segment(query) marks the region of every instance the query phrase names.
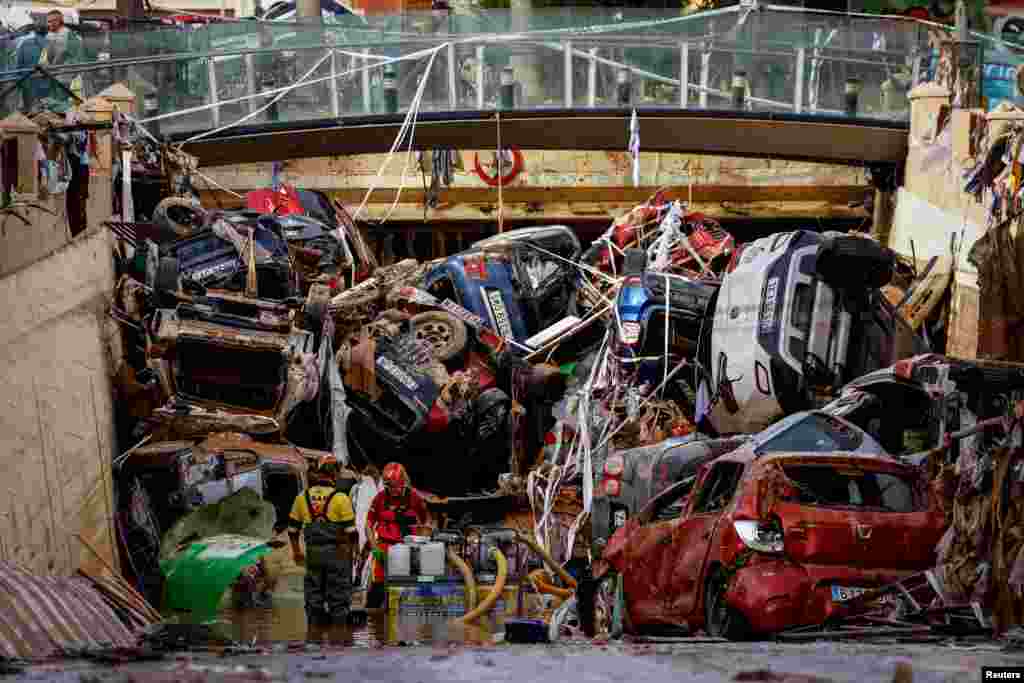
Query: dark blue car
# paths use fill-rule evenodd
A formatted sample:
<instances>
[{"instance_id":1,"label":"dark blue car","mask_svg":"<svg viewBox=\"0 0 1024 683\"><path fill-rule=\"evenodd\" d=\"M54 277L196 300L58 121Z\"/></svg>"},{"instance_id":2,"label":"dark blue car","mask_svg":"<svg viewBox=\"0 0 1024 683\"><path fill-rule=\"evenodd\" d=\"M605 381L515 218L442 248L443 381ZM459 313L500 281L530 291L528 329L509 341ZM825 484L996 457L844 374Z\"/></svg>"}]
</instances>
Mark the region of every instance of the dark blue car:
<instances>
[{"instance_id":1,"label":"dark blue car","mask_svg":"<svg viewBox=\"0 0 1024 683\"><path fill-rule=\"evenodd\" d=\"M471 250L452 256L428 272L423 283L425 289L442 300L450 299L479 316L499 335L514 342L522 350L529 348L527 342L531 337L573 313L575 271L571 264L520 242L510 242Z\"/></svg>"},{"instance_id":2,"label":"dark blue car","mask_svg":"<svg viewBox=\"0 0 1024 683\"><path fill-rule=\"evenodd\" d=\"M702 323L717 286L678 275L648 271L645 267L645 252L639 249L631 249L626 252L624 272L625 278L616 301L617 317L620 324L617 336L617 348L621 359L639 362L643 370L659 367L665 354L664 345L668 342L670 356L680 354L687 356L695 353ZM666 341L666 322L669 327Z\"/></svg>"}]
</instances>

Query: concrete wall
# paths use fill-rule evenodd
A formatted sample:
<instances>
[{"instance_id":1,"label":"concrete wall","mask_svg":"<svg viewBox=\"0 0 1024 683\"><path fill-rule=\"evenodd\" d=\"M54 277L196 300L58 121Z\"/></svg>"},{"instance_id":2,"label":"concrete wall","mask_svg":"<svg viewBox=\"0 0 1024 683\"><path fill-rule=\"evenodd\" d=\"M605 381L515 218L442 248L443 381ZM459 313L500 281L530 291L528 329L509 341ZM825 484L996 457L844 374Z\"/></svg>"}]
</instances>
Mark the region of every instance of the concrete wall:
<instances>
[{"instance_id":1,"label":"concrete wall","mask_svg":"<svg viewBox=\"0 0 1024 683\"><path fill-rule=\"evenodd\" d=\"M93 230L46 258L0 280L0 300L6 302L0 324L0 383L4 388L0 405L0 484L4 489L0 505L0 558L36 571L68 574L80 567L98 569L98 559L75 534L80 534L114 567L117 561L111 518L113 495L110 464L115 450L106 307L113 276L110 238L105 230Z\"/></svg>"},{"instance_id":2,"label":"concrete wall","mask_svg":"<svg viewBox=\"0 0 1024 683\"><path fill-rule=\"evenodd\" d=\"M107 311L114 276L111 235L100 223L111 218L111 197L109 135L100 132L101 153L90 180L86 230L71 240L64 194L38 197L33 201L49 210L19 208L29 225L13 215L0 216L0 364L0 554L0 560L14 562L32 571L67 575L81 568L96 573L105 565L119 567L111 515L114 507L110 465L115 451L111 371L111 355L120 353Z\"/></svg>"},{"instance_id":3,"label":"concrete wall","mask_svg":"<svg viewBox=\"0 0 1024 683\"><path fill-rule=\"evenodd\" d=\"M18 212L30 221L28 225L14 215L0 215L0 277L36 262L63 247L71 238L67 217L66 196L62 194L37 202L49 210L45 211L34 208L26 208ZM91 179L87 210L89 228L97 229L101 221L110 219L111 209L111 186L109 176L97 175Z\"/></svg>"},{"instance_id":4,"label":"concrete wall","mask_svg":"<svg viewBox=\"0 0 1024 683\"><path fill-rule=\"evenodd\" d=\"M963 171L975 164L972 157L961 153L963 146L958 144L954 154L954 141L963 141L969 120L958 115L936 135L940 111L949 105L948 91L932 84L925 84L912 92L912 124L903 186L897 194L894 220L888 243L890 247L905 256L916 255L920 267L934 256L951 256L951 241L954 235L961 244L955 270L950 334L946 351L950 355L966 358L976 358L978 349L978 318L980 303L977 271L967 260L967 255L976 240L984 234L987 221L986 206L964 191Z\"/></svg>"},{"instance_id":5,"label":"concrete wall","mask_svg":"<svg viewBox=\"0 0 1024 683\"><path fill-rule=\"evenodd\" d=\"M19 192L15 199L17 215L9 213L0 214L0 277L16 271L40 260L62 248L71 238L67 193L49 194L39 184L26 181L40 138L40 129L34 122L16 114L0 122L0 130L16 144L19 173ZM98 130L95 134L97 152L91 164L86 205L86 232L98 229L102 222L110 219L112 206L112 152L109 132ZM97 98L90 102L111 109L110 102ZM86 120L94 120L91 112L85 112ZM48 115L40 115L40 120Z\"/></svg>"}]
</instances>

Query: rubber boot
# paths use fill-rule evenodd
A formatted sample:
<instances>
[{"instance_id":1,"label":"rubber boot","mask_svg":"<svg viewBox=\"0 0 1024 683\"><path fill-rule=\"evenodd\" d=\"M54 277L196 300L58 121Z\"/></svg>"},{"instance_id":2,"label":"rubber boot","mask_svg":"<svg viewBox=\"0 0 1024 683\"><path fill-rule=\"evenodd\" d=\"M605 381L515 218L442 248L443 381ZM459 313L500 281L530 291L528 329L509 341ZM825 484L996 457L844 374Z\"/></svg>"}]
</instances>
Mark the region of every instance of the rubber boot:
<instances>
[{"instance_id":1,"label":"rubber boot","mask_svg":"<svg viewBox=\"0 0 1024 683\"><path fill-rule=\"evenodd\" d=\"M308 625L306 643L321 645L324 639L327 634L328 628L318 621L311 621Z\"/></svg>"},{"instance_id":2,"label":"rubber boot","mask_svg":"<svg viewBox=\"0 0 1024 683\"><path fill-rule=\"evenodd\" d=\"M344 621L341 623L332 624L329 629L328 638L330 645L340 647L353 645L353 641L352 628Z\"/></svg>"},{"instance_id":3,"label":"rubber boot","mask_svg":"<svg viewBox=\"0 0 1024 683\"><path fill-rule=\"evenodd\" d=\"M372 583L366 599L366 605L367 609L380 609L386 607L386 593L384 583Z\"/></svg>"}]
</instances>

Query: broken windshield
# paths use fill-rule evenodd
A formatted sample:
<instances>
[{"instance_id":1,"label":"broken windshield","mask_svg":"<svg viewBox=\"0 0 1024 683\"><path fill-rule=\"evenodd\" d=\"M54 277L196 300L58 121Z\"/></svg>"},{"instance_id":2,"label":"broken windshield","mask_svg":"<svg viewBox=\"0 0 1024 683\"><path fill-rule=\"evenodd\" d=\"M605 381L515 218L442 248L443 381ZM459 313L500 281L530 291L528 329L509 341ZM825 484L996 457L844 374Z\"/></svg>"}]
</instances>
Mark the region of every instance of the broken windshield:
<instances>
[{"instance_id":1,"label":"broken windshield","mask_svg":"<svg viewBox=\"0 0 1024 683\"><path fill-rule=\"evenodd\" d=\"M858 429L836 418L820 413L799 413L784 419L762 432L756 439L760 442L756 448L758 454L777 452L824 452L864 450L868 452L883 453L882 448Z\"/></svg>"},{"instance_id":2,"label":"broken windshield","mask_svg":"<svg viewBox=\"0 0 1024 683\"><path fill-rule=\"evenodd\" d=\"M908 479L889 473L868 471L855 468L826 465L783 466L786 476L796 485L798 500L801 504L878 509L896 513L908 513L916 510L913 483Z\"/></svg>"}]
</instances>

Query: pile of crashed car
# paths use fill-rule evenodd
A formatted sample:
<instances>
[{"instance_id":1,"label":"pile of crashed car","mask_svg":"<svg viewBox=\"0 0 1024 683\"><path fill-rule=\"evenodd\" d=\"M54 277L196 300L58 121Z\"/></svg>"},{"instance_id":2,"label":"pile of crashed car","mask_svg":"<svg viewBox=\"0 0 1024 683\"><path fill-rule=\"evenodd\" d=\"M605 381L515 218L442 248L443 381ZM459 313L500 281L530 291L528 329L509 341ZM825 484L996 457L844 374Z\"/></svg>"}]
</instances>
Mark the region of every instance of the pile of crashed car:
<instances>
[{"instance_id":1,"label":"pile of crashed car","mask_svg":"<svg viewBox=\"0 0 1024 683\"><path fill-rule=\"evenodd\" d=\"M623 216L585 250L574 232L562 225L527 228L494 235L455 255L424 264L408 260L380 268L366 237L341 206L318 193L283 187L249 194L247 210L214 211L177 197L161 202L151 224L110 224L118 239L118 281L112 313L121 323L125 361L118 378L123 440L149 442L135 450L121 484L147 490L158 534L204 500L195 493L213 477L230 477L238 452L249 452L264 470L262 489L282 518L303 481L305 459L330 450L350 468L372 478L384 463L398 459L437 508L461 500L458 515L488 516L499 499L503 513L527 510L535 535L560 562L586 565L578 589L580 625L591 635L666 626L718 636L818 633L874 617L892 628L990 627L991 595L949 590L952 580L937 558L958 544L954 513L961 494L933 483L976 474L1018 427L1010 422L1024 378L1020 367L953 360L931 352L942 344L949 278L939 283L865 235L793 229L739 245L717 222L657 196ZM138 548L139 514L119 517L127 554ZM558 507L569 490L579 501L570 514ZM963 475L958 464L969 451L974 469Z\"/></svg>"}]
</instances>

